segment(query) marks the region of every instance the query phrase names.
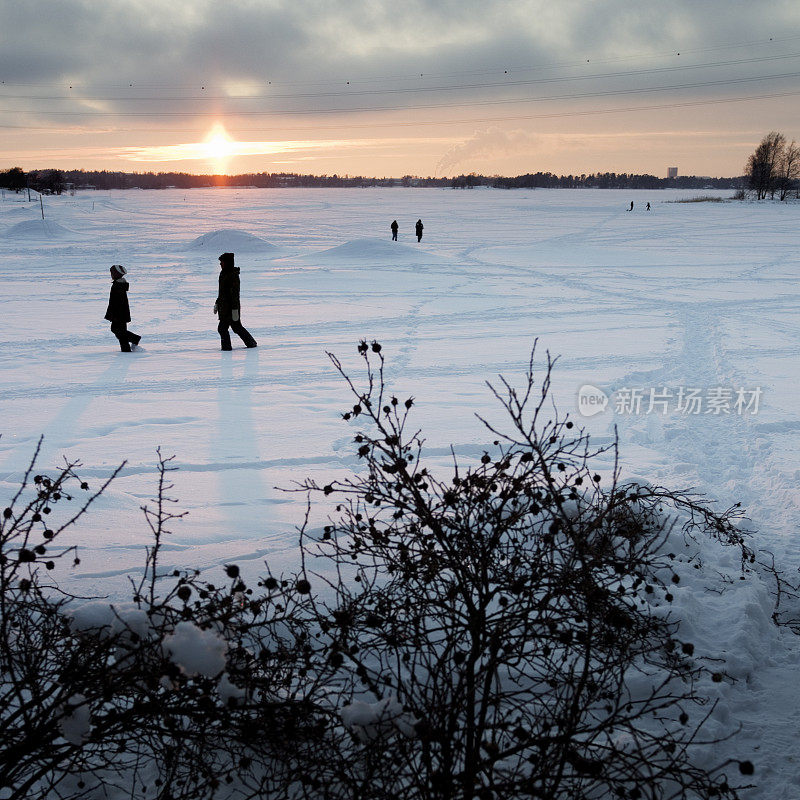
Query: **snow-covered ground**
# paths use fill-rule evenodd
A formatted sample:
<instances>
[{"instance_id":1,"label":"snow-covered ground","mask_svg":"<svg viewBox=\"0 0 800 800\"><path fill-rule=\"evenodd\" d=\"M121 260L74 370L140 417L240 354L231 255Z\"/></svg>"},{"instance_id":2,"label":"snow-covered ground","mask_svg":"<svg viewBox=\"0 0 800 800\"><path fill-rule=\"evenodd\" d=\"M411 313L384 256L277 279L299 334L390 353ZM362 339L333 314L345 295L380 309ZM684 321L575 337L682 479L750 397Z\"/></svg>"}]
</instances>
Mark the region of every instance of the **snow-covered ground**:
<instances>
[{"instance_id":1,"label":"snow-covered ground","mask_svg":"<svg viewBox=\"0 0 800 800\"><path fill-rule=\"evenodd\" d=\"M307 476L325 480L358 467L341 412L353 403L323 351L334 351L355 378L360 377L359 338L381 341L395 391L417 398L417 417L434 463L448 464L450 443L465 459L481 452L492 440L473 414L502 419L484 382L502 373L513 380L523 373L533 340L560 357L554 377L555 402L605 442L618 426L623 473L675 487L695 487L725 505L743 502L762 546L794 577L800 564L798 352L800 348L800 205L772 203L674 203L705 192L366 190L223 190L96 192L44 199L45 221L38 205L6 192L0 205L0 296L2 300L0 492L11 493L41 433L45 438L42 466L53 467L63 455L83 461L82 473L96 484L124 459L127 467L75 533L83 559L68 579L83 593L126 594L124 574L140 565L148 534L139 509L154 494L156 447L176 456L173 494L190 516L175 524L165 557L169 565L210 567L233 561L256 569L267 557L277 570L296 567L296 532L305 510L305 496L280 491ZM757 578L733 582L723 596L707 590L705 576L687 575L675 604L686 620L681 633L726 665L730 680L707 687L720 699L709 732L723 735L741 724L744 731L714 753L752 759L756 765L754 798L800 798L800 649L794 636L771 625L767 583ZM241 270L243 322L260 344L221 354L213 314L219 253L234 250ZM112 262L128 267L133 330L143 336L140 350L122 355L104 320ZM588 393L610 398L605 412L582 418L578 401ZM709 549L706 562L735 575L735 556ZM633 390L642 396L639 414L627 408ZM420 245L412 233L417 217L426 225ZM399 242L390 242L389 223L400 222Z\"/></svg>"}]
</instances>

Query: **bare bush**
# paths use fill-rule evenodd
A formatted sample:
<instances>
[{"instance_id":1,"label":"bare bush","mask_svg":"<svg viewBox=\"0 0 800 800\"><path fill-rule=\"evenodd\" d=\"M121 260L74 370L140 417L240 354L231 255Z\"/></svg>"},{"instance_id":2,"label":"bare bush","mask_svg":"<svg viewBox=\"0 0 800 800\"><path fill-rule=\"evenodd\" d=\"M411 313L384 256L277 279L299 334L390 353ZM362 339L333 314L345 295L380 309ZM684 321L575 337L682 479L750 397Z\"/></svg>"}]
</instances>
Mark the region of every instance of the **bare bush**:
<instances>
[{"instance_id":1,"label":"bare bush","mask_svg":"<svg viewBox=\"0 0 800 800\"><path fill-rule=\"evenodd\" d=\"M58 527L47 528L53 504L73 500L72 492L89 491L70 463L53 478L33 474L35 456L19 490L0 521L0 723L4 732L0 758L0 788L8 799L83 797L89 792L125 790L126 796L170 798L211 797L226 789L247 797L259 792L285 792L310 754L304 752L322 730L320 713L305 699L314 679L303 668L308 648L301 607L307 596L292 583L269 576L260 581L257 594L242 581L237 566L229 565L221 585L212 584L193 571L159 575L158 553L169 522L182 515L171 512L169 460L159 456L159 486L154 508L144 508L154 536L141 581L134 585L132 603L112 604L102 600L86 603L59 591L49 576L58 559L75 555L73 548L57 549L64 534L108 485L108 480Z\"/></svg>"},{"instance_id":2,"label":"bare bush","mask_svg":"<svg viewBox=\"0 0 800 800\"><path fill-rule=\"evenodd\" d=\"M587 436L549 405L551 359L537 383L532 358L520 392L504 380L493 390L505 415L504 427L485 423L495 443L480 459L440 476L424 465L422 435L410 428L413 398L402 400L387 391L381 345L361 343L366 385L360 389L330 356L355 396L345 420L364 424L353 438L364 469L351 478L320 486L309 479L299 489L336 502L336 514L320 532L301 525L301 574L287 578L269 572L249 586L237 565L229 564L217 584L195 571L161 572L158 558L171 524L182 516L170 495L171 460L158 455L158 485L155 500L143 508L153 539L128 603L80 599L63 592L51 576L60 561L78 558L66 536L109 482L91 492L70 462L54 476L34 475L36 455L0 521L0 796L8 800L122 796L176 800L267 797L290 800L428 800L542 798L736 798L731 761L704 770L695 757L712 706L697 688L706 669L668 611L678 576L670 546L676 536L710 537L738 550L744 571L752 568L755 556L738 524L739 508L717 513L695 495L620 481L615 467L603 479L593 466L598 456L616 456L616 447L593 449ZM55 504L74 504L58 526L51 521ZM318 574L311 567L316 556L334 569ZM751 762L740 762L739 773L752 774Z\"/></svg>"},{"instance_id":3,"label":"bare bush","mask_svg":"<svg viewBox=\"0 0 800 800\"><path fill-rule=\"evenodd\" d=\"M507 429L486 425L496 438L493 451L468 467L456 464L448 478L438 477L423 464L423 439L409 428L413 398L402 400L387 391L380 344L359 346L367 370L364 388L354 385L334 355L332 361L351 388L356 403L343 416L363 422L354 440L365 469L357 476L322 486L308 480L302 488L337 499L337 512L318 542L306 534L302 542L307 570L315 555L336 563L339 577L327 583L327 601L314 601L322 652L338 683L342 725L319 769L324 798L550 798L643 798L736 797L724 773L726 762L709 771L696 767L691 755L712 707L695 689L704 668L693 656L694 643L679 641L668 609L676 576L664 546L676 523L690 536L712 536L739 549L745 565L753 556L736 524L738 508L717 515L697 498L647 486L620 484L615 473L602 482L591 463L603 450L593 450L585 434L549 407L550 359L538 384L531 364L521 393L504 380L495 393L506 414Z\"/></svg>"}]
</instances>

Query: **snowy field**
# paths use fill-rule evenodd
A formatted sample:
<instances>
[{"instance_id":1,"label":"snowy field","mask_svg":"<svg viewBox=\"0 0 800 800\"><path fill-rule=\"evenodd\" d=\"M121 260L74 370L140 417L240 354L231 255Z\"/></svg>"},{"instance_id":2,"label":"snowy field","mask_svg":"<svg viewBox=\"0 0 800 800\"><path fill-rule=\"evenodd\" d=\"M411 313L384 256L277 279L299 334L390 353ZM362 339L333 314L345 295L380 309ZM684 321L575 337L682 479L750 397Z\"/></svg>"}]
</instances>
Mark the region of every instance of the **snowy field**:
<instances>
[{"instance_id":1,"label":"snowy field","mask_svg":"<svg viewBox=\"0 0 800 800\"><path fill-rule=\"evenodd\" d=\"M800 205L673 201L717 192L367 190L224 190L89 192L44 200L44 222L37 202L6 192L0 205L0 291L2 296L0 490L8 498L42 433L45 437L41 466L54 467L65 456L83 463L81 474L96 484L124 459L127 467L75 533L83 560L68 578L80 593L126 594L124 575L140 565L148 534L139 507L154 496L156 448L176 457L173 495L190 515L173 526L166 565L210 567L233 561L257 569L266 557L277 570L296 567L296 525L302 521L306 498L280 490L308 476L323 482L357 467L348 427L339 414L353 403L324 352L336 352L355 379L362 375L355 345L363 338L383 343L392 390L416 397L417 415L433 464L447 465L451 446L465 460L480 454L493 440L473 414L503 420L484 382L501 374L518 382L534 340L559 358L554 377L556 403L605 442L618 430L623 473L674 487L694 487L725 505L743 502L760 546L794 577L800 564L800 404L797 400L800 374ZM688 573L675 604L685 620L681 633L724 664L730 680L708 687L720 701L710 721L709 734L743 733L715 749L718 757L752 758L756 765L754 798L800 798L800 648L792 635L773 626L766 579L734 580L723 596L707 590L703 577ZM219 253L234 250L241 271L243 321L260 345L247 351L234 335L233 353L220 353L214 314ZM133 330L143 335L141 349L123 355L104 320L112 262L128 267ZM735 554L710 550L704 557L714 571L737 575ZM581 417L587 385L609 404L601 414ZM417 217L426 225L420 245L412 233ZM400 222L399 242L390 241L389 223Z\"/></svg>"}]
</instances>

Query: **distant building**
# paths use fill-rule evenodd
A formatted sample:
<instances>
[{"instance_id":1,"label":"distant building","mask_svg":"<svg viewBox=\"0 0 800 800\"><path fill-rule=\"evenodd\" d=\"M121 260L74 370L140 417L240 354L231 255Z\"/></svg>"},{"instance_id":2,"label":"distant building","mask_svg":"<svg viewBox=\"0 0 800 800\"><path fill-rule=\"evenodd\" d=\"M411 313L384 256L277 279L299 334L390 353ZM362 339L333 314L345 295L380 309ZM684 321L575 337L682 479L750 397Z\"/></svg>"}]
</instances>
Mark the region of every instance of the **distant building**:
<instances>
[{"instance_id":1,"label":"distant building","mask_svg":"<svg viewBox=\"0 0 800 800\"><path fill-rule=\"evenodd\" d=\"M678 167L668 167L668 171L667 178L670 179L677 178L678 174Z\"/></svg>"}]
</instances>

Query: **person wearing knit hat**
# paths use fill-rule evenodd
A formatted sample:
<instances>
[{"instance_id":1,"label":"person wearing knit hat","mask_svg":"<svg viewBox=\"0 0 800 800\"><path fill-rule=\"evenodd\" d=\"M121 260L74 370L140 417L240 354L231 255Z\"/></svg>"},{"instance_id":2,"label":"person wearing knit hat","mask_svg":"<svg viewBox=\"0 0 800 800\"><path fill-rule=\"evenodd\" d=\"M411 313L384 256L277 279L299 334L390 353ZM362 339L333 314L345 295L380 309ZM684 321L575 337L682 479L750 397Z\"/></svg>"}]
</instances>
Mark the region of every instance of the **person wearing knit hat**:
<instances>
[{"instance_id":1,"label":"person wearing knit hat","mask_svg":"<svg viewBox=\"0 0 800 800\"><path fill-rule=\"evenodd\" d=\"M125 277L127 271L124 266L116 264L109 267L112 281L108 307L104 318L111 322L111 330L117 338L122 352L131 352L131 345L137 346L141 337L127 329L127 324L131 321L129 305L127 294L129 285Z\"/></svg>"},{"instance_id":2,"label":"person wearing knit hat","mask_svg":"<svg viewBox=\"0 0 800 800\"><path fill-rule=\"evenodd\" d=\"M219 292L214 307L214 313L219 315L218 331L221 341L221 350L226 351L232 350L229 328L233 330L243 341L247 348L257 347L257 343L241 323L240 290L240 269L234 266L234 253L224 253L219 256L220 267L219 280Z\"/></svg>"}]
</instances>

